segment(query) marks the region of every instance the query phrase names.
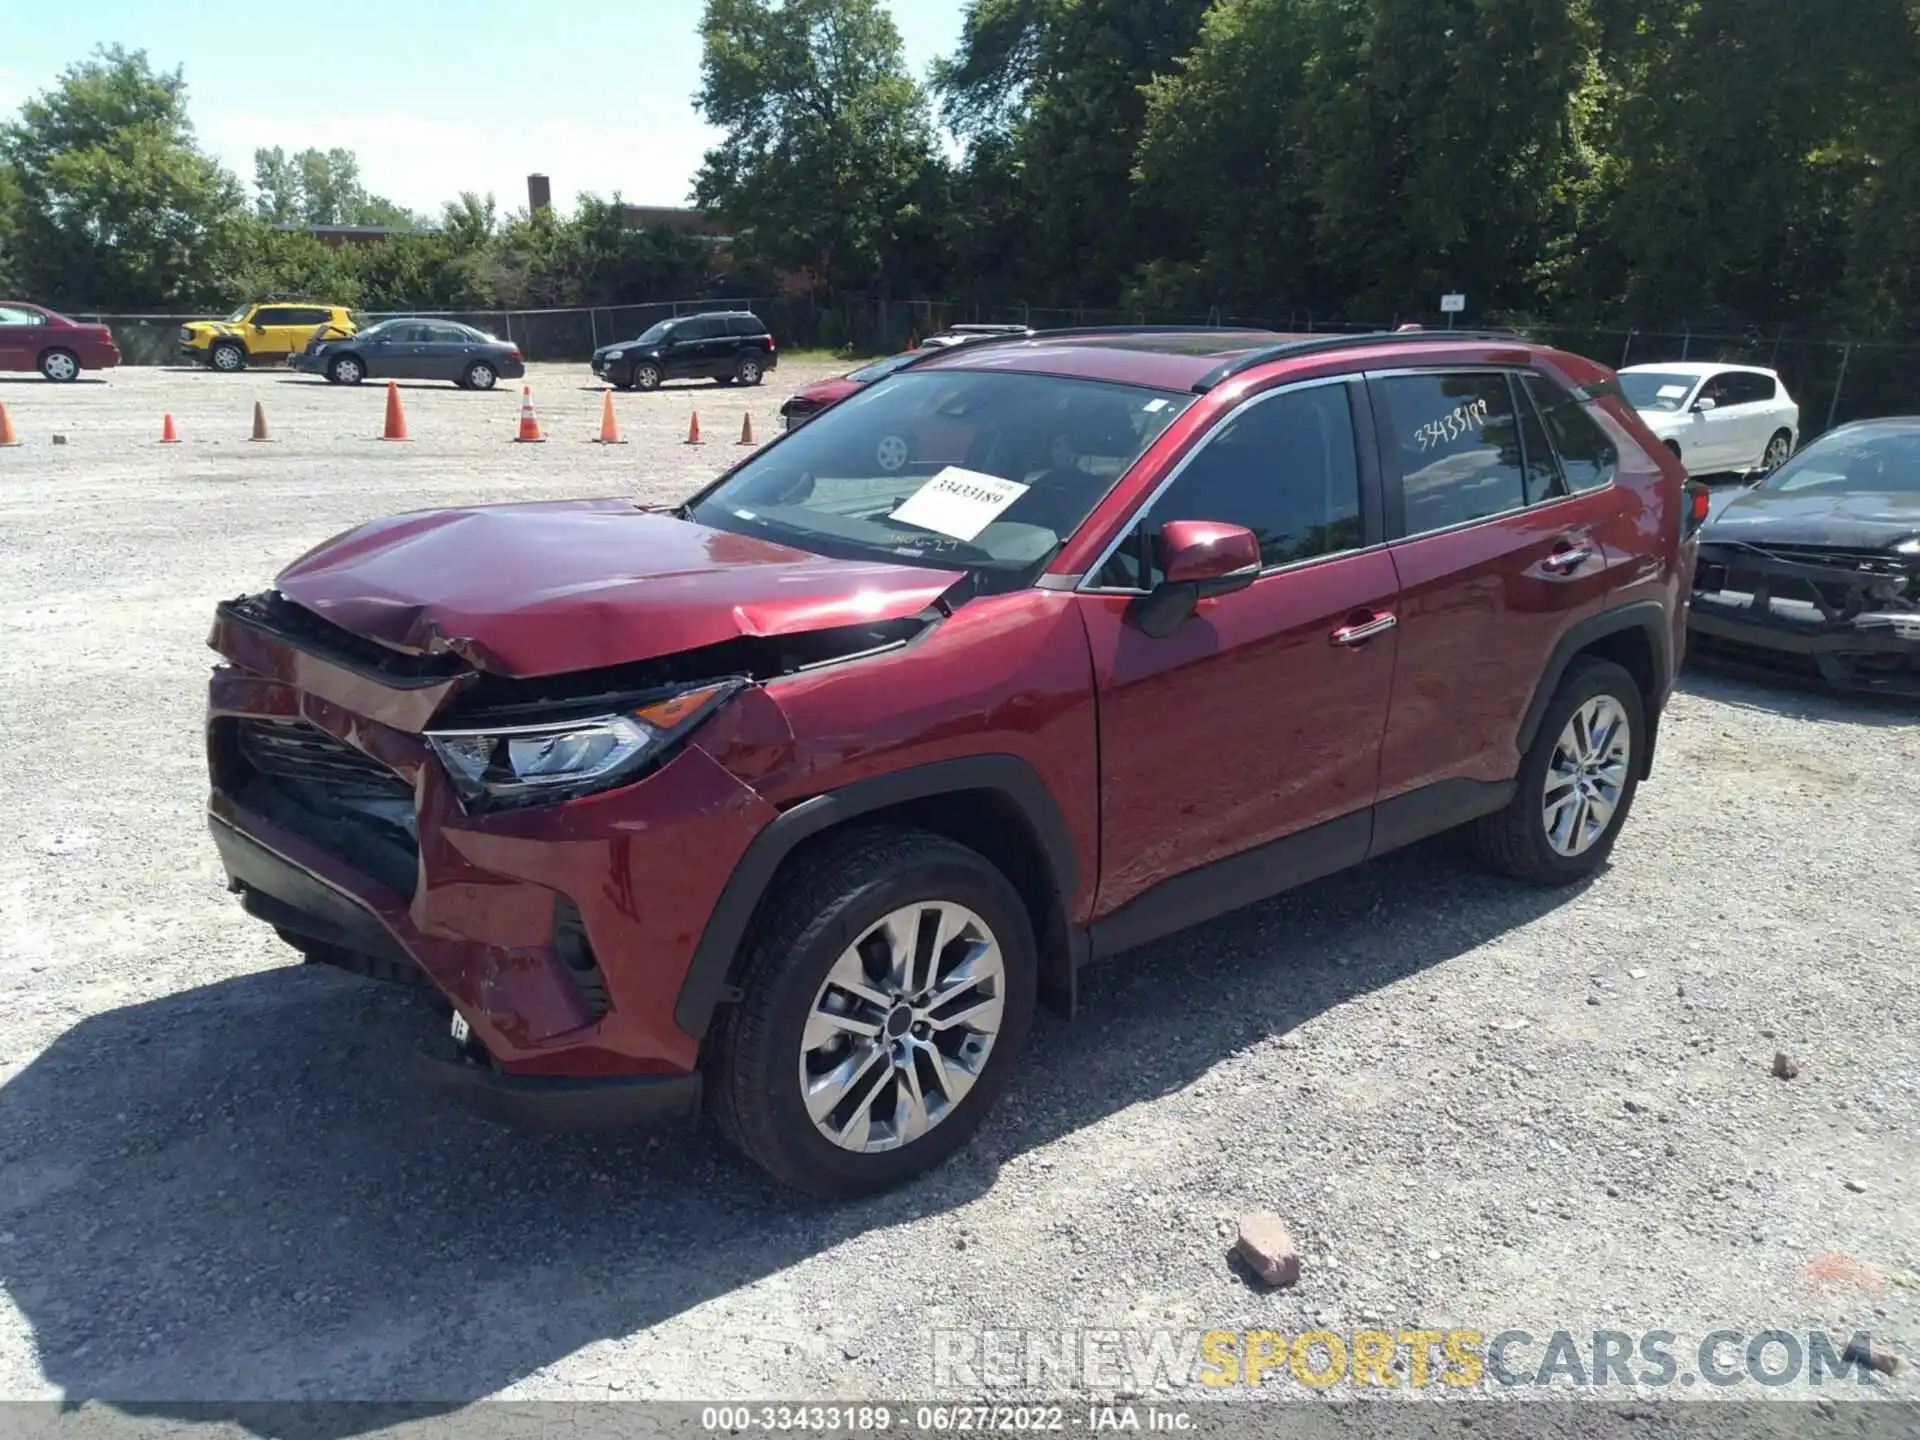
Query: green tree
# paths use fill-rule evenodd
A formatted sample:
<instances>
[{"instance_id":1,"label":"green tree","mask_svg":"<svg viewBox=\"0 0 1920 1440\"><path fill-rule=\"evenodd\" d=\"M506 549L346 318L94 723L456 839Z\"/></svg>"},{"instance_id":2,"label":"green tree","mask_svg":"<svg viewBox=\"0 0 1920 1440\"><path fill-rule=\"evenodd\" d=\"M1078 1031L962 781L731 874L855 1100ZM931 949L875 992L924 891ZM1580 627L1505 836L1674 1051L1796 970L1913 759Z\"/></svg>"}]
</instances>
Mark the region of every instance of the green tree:
<instances>
[{"instance_id":1,"label":"green tree","mask_svg":"<svg viewBox=\"0 0 1920 1440\"><path fill-rule=\"evenodd\" d=\"M0 188L0 225L15 285L55 303L102 307L165 306L219 301L245 212L237 180L197 148L186 110L186 88L180 70L156 74L144 53L110 46L63 72L50 90L25 102L16 119L0 127L0 165L12 173L11 185Z\"/></svg>"},{"instance_id":2,"label":"green tree","mask_svg":"<svg viewBox=\"0 0 1920 1440\"><path fill-rule=\"evenodd\" d=\"M1171 70L1193 44L1211 0L969 0L960 52L935 72L946 120L971 143L967 167L974 179L973 191L992 208L967 228L992 251L996 236L1024 235L1018 269L999 278L1021 288L1027 298L1058 303L1112 303L1138 262L1173 244L1183 225L1156 189L1135 187L1132 174L1146 115L1145 87Z\"/></svg>"},{"instance_id":3,"label":"green tree","mask_svg":"<svg viewBox=\"0 0 1920 1440\"><path fill-rule=\"evenodd\" d=\"M906 71L899 34L880 0L708 0L702 24L705 57L697 108L726 134L721 144L708 152L695 182L696 199L725 215L742 253L782 270L811 270L831 287L885 287L894 282L891 241L898 227L916 221L915 187L932 154L932 128L924 95Z\"/></svg>"},{"instance_id":4,"label":"green tree","mask_svg":"<svg viewBox=\"0 0 1920 1440\"><path fill-rule=\"evenodd\" d=\"M360 178L358 159L352 150L309 148L289 155L278 146L254 150L256 212L272 224L385 226L414 229L422 223L414 213L382 197L368 193Z\"/></svg>"}]
</instances>

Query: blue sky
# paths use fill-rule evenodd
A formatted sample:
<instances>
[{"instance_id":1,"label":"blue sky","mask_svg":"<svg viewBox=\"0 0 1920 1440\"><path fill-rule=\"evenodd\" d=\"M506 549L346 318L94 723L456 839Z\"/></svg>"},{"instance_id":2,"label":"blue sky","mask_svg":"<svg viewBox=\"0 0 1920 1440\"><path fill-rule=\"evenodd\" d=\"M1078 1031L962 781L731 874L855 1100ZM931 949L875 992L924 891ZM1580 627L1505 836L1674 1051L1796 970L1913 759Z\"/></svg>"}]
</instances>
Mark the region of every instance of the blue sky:
<instances>
[{"instance_id":1,"label":"blue sky","mask_svg":"<svg viewBox=\"0 0 1920 1440\"><path fill-rule=\"evenodd\" d=\"M160 69L183 65L200 142L249 182L255 147L345 147L357 151L368 188L406 206L431 211L461 190L494 191L505 211L525 204L525 175L536 170L550 175L557 203L585 190L651 204L685 204L692 176L714 135L690 107L699 75L698 0L613 0L543 4L536 0L202 0L190 5L167 0L0 0L0 114L7 114L98 43L145 48ZM923 77L933 58L952 52L960 32L963 0L890 0L912 70Z\"/></svg>"}]
</instances>

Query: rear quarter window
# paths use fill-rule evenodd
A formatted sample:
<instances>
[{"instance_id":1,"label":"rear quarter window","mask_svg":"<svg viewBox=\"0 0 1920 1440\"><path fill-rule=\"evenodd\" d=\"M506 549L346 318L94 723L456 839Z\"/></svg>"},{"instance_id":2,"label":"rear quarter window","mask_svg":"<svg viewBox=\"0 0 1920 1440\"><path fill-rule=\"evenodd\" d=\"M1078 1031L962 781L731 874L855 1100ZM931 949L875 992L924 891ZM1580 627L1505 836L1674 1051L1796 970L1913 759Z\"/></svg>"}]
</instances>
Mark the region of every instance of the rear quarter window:
<instances>
[{"instance_id":1,"label":"rear quarter window","mask_svg":"<svg viewBox=\"0 0 1920 1440\"><path fill-rule=\"evenodd\" d=\"M1523 377L1522 384L1539 413L1569 489L1576 493L1599 488L1611 482L1618 464L1618 451L1596 420L1563 389L1542 375L1530 374Z\"/></svg>"}]
</instances>

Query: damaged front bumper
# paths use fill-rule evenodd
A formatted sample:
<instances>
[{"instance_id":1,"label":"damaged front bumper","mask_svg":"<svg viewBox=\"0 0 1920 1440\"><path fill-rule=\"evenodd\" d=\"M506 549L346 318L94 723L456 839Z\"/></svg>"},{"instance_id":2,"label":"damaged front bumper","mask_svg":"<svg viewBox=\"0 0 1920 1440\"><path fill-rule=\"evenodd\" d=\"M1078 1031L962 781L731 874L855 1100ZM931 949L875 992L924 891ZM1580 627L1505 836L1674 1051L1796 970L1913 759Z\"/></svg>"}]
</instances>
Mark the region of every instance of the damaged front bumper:
<instances>
[{"instance_id":1,"label":"damaged front bumper","mask_svg":"<svg viewBox=\"0 0 1920 1440\"><path fill-rule=\"evenodd\" d=\"M1819 681L1837 690L1920 698L1920 562L1883 552L1705 543L1701 546L1688 618L1690 653L1746 667Z\"/></svg>"},{"instance_id":2,"label":"damaged front bumper","mask_svg":"<svg viewBox=\"0 0 1920 1440\"><path fill-rule=\"evenodd\" d=\"M433 1085L494 1119L557 1130L638 1124L690 1113L699 1101L699 1038L676 1025L673 1013L698 940L739 858L776 810L694 742L630 785L547 806L470 813L418 731L455 680L451 666L420 664L417 675L382 673L354 656L301 646L224 607L214 640L228 661L210 680L207 739L212 783L208 821L230 885L250 914L270 924L311 959L382 978L423 981L444 995L463 1021L464 1044L440 1036L416 1066Z\"/></svg>"}]
</instances>

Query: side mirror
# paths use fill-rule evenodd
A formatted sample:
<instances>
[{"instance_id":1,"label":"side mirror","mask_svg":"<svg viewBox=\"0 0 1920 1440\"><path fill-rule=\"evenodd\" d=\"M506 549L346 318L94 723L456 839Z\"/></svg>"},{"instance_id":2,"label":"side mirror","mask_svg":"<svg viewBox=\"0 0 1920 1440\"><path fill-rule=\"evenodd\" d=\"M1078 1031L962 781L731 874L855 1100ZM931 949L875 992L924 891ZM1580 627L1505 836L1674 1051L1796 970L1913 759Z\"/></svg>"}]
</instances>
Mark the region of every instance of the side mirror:
<instances>
[{"instance_id":1,"label":"side mirror","mask_svg":"<svg viewBox=\"0 0 1920 1440\"><path fill-rule=\"evenodd\" d=\"M1703 396L1696 400L1692 408L1696 413L1704 413L1709 412L1716 408L1717 403L1713 398Z\"/></svg>"},{"instance_id":2,"label":"side mirror","mask_svg":"<svg viewBox=\"0 0 1920 1440\"><path fill-rule=\"evenodd\" d=\"M1162 525L1154 538L1156 564L1165 578L1135 605L1131 618L1136 627L1154 639L1172 634L1197 608L1201 600L1247 588L1259 577L1261 565L1258 541L1247 527L1210 521L1172 521Z\"/></svg>"}]
</instances>

